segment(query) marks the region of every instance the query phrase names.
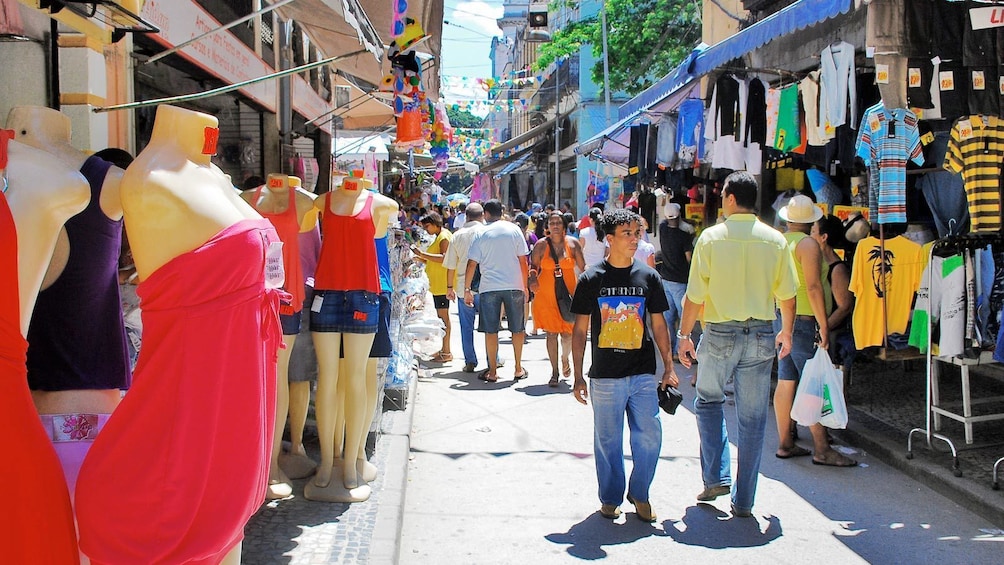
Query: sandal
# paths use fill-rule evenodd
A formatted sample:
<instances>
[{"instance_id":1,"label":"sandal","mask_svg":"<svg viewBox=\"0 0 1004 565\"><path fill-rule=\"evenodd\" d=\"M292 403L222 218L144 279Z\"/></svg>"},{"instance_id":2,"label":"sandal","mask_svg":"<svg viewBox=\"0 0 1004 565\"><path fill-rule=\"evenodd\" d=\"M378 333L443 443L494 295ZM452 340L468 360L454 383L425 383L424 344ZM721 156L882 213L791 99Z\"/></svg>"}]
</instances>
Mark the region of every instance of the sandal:
<instances>
[{"instance_id":1,"label":"sandal","mask_svg":"<svg viewBox=\"0 0 1004 565\"><path fill-rule=\"evenodd\" d=\"M570 378L572 373L572 368L570 364L563 364L562 370L562 374L565 379Z\"/></svg>"},{"instance_id":2,"label":"sandal","mask_svg":"<svg viewBox=\"0 0 1004 565\"><path fill-rule=\"evenodd\" d=\"M514 381L519 381L528 378L529 374L528 369L527 371L524 367L523 370L522 374L518 375L514 375Z\"/></svg>"},{"instance_id":3,"label":"sandal","mask_svg":"<svg viewBox=\"0 0 1004 565\"><path fill-rule=\"evenodd\" d=\"M490 373L490 369L485 369L476 377L480 380L492 383L497 382L497 376L494 378L489 378L488 376Z\"/></svg>"},{"instance_id":4,"label":"sandal","mask_svg":"<svg viewBox=\"0 0 1004 565\"><path fill-rule=\"evenodd\" d=\"M447 363L453 361L453 357L451 353L445 353L441 351L435 354L432 359L433 362L442 363Z\"/></svg>"},{"instance_id":5,"label":"sandal","mask_svg":"<svg viewBox=\"0 0 1004 565\"><path fill-rule=\"evenodd\" d=\"M559 385L559 375L556 373L552 375L552 376L548 383L548 386L553 388L554 387L558 387Z\"/></svg>"}]
</instances>

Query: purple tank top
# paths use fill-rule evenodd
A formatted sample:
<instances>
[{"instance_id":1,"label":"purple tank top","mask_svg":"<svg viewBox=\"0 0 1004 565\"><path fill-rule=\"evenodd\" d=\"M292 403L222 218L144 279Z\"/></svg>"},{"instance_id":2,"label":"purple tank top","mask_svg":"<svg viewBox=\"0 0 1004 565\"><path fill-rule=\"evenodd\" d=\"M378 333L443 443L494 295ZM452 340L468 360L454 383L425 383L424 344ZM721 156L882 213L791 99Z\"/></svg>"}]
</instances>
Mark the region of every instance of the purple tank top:
<instances>
[{"instance_id":1,"label":"purple tank top","mask_svg":"<svg viewBox=\"0 0 1004 565\"><path fill-rule=\"evenodd\" d=\"M39 293L28 331L29 348L27 354L28 383L32 390L50 391L128 388L131 380L118 283L118 260L121 248L123 220L113 221L105 215L100 206L101 188L111 163L92 156L87 159L80 170L91 186L91 199L86 209L65 223L71 251L66 266L54 284Z\"/></svg>"}]
</instances>

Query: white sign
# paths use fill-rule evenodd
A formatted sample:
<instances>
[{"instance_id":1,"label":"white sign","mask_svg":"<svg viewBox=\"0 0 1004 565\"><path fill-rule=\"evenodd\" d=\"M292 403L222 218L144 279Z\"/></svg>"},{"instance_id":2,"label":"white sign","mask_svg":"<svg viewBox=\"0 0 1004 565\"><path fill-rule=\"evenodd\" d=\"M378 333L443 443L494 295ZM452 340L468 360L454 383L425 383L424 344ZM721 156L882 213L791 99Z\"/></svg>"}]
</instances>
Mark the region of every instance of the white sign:
<instances>
[{"instance_id":1,"label":"white sign","mask_svg":"<svg viewBox=\"0 0 1004 565\"><path fill-rule=\"evenodd\" d=\"M229 84L234 84L274 73L274 69L263 60L251 49L229 32L216 33L178 51L179 55L205 69ZM219 22L193 0L146 0L141 16L160 28L161 32L150 37L169 48L222 26ZM292 75L292 107L309 120L331 110L331 106L318 95L300 75ZM271 79L246 86L240 89L242 93L272 112L276 112L278 79ZM318 120L323 129L330 133L330 124L324 120Z\"/></svg>"},{"instance_id":2,"label":"white sign","mask_svg":"<svg viewBox=\"0 0 1004 565\"><path fill-rule=\"evenodd\" d=\"M969 11L973 30L977 30L1004 26L1004 6L990 7L971 8Z\"/></svg>"}]
</instances>

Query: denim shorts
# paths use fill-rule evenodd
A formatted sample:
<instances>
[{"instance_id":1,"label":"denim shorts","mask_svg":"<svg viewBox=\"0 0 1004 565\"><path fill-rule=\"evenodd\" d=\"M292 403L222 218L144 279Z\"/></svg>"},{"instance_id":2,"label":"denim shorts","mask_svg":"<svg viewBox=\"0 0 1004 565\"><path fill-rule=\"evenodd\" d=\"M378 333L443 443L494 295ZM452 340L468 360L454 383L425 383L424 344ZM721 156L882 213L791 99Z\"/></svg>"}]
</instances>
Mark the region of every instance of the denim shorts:
<instances>
[{"instance_id":1,"label":"denim shorts","mask_svg":"<svg viewBox=\"0 0 1004 565\"><path fill-rule=\"evenodd\" d=\"M449 309L450 302L446 295L433 295L434 308L438 310L443 309Z\"/></svg>"},{"instance_id":2,"label":"denim shorts","mask_svg":"<svg viewBox=\"0 0 1004 565\"><path fill-rule=\"evenodd\" d=\"M291 314L280 314L280 319L283 335L298 335L300 331L302 318L302 310Z\"/></svg>"},{"instance_id":3,"label":"denim shorts","mask_svg":"<svg viewBox=\"0 0 1004 565\"><path fill-rule=\"evenodd\" d=\"M513 333L524 333L524 292L520 290L483 291L479 295L479 315L480 323L478 331L489 334L497 334L501 328L501 312L504 304L509 330Z\"/></svg>"},{"instance_id":4,"label":"denim shorts","mask_svg":"<svg viewBox=\"0 0 1004 565\"><path fill-rule=\"evenodd\" d=\"M380 304L379 307L378 328L370 349L369 358L391 358L393 351L390 335L391 303L391 292L380 292L379 297ZM344 344L340 351L340 358L344 358Z\"/></svg>"},{"instance_id":5,"label":"denim shorts","mask_svg":"<svg viewBox=\"0 0 1004 565\"><path fill-rule=\"evenodd\" d=\"M311 305L310 328L312 332L322 332L368 334L377 332L378 326L380 300L377 293L359 290L346 291L326 290L315 290L313 301Z\"/></svg>"},{"instance_id":6,"label":"denim shorts","mask_svg":"<svg viewBox=\"0 0 1004 565\"><path fill-rule=\"evenodd\" d=\"M814 319L810 320L799 318L795 318L793 327L791 351L788 356L778 361L778 380L787 381L799 381L805 363L814 356L816 348L817 325ZM774 321L774 330L777 334L782 326L779 318Z\"/></svg>"}]
</instances>

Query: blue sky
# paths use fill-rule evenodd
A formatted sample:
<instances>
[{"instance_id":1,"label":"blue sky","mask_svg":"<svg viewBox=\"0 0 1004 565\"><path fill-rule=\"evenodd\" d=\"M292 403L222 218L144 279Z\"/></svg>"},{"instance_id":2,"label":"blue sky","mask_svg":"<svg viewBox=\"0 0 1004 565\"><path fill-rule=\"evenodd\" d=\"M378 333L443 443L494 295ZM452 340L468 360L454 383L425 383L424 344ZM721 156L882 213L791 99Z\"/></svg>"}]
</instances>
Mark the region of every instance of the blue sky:
<instances>
[{"instance_id":1,"label":"blue sky","mask_svg":"<svg viewBox=\"0 0 1004 565\"><path fill-rule=\"evenodd\" d=\"M489 78L491 74L490 49L493 36L501 36L501 32L495 21L502 16L503 8L501 0L445 0L444 20L451 23L443 25L441 73L443 76L480 78ZM458 88L447 83L443 85L442 96L445 102L450 103L465 99L486 99L486 92L476 85L466 88Z\"/></svg>"}]
</instances>

